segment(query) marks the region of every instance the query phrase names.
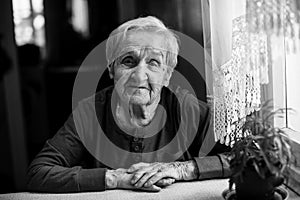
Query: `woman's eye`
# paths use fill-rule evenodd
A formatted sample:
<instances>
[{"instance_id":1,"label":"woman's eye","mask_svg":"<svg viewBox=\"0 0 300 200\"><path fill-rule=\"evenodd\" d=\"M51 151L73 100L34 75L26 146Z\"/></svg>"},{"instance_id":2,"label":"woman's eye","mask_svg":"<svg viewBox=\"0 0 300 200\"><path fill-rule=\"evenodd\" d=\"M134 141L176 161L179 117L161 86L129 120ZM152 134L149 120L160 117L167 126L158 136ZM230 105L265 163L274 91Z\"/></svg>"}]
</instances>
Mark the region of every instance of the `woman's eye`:
<instances>
[{"instance_id":1,"label":"woman's eye","mask_svg":"<svg viewBox=\"0 0 300 200\"><path fill-rule=\"evenodd\" d=\"M160 62L154 59L151 59L149 62L150 65L152 66L159 67L160 66Z\"/></svg>"},{"instance_id":2,"label":"woman's eye","mask_svg":"<svg viewBox=\"0 0 300 200\"><path fill-rule=\"evenodd\" d=\"M135 67L136 65L136 61L132 56L128 56L124 58L121 62L121 64L122 64L128 67Z\"/></svg>"}]
</instances>

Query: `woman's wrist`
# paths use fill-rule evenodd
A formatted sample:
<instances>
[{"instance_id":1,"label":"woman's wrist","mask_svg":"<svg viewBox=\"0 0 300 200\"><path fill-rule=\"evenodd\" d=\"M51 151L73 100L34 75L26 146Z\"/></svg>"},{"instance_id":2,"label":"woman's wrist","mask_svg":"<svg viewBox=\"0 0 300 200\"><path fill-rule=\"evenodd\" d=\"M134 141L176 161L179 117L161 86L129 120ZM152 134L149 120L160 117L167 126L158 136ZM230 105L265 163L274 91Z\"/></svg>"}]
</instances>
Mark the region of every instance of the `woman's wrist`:
<instances>
[{"instance_id":1,"label":"woman's wrist","mask_svg":"<svg viewBox=\"0 0 300 200\"><path fill-rule=\"evenodd\" d=\"M105 176L105 188L108 189L113 189L117 188L117 174L113 171L115 170L107 170Z\"/></svg>"},{"instance_id":2,"label":"woman's wrist","mask_svg":"<svg viewBox=\"0 0 300 200\"><path fill-rule=\"evenodd\" d=\"M181 179L182 180L191 180L198 179L199 175L199 171L196 162L193 160L189 160L191 161L180 162L176 162L174 163L178 163L178 167Z\"/></svg>"}]
</instances>

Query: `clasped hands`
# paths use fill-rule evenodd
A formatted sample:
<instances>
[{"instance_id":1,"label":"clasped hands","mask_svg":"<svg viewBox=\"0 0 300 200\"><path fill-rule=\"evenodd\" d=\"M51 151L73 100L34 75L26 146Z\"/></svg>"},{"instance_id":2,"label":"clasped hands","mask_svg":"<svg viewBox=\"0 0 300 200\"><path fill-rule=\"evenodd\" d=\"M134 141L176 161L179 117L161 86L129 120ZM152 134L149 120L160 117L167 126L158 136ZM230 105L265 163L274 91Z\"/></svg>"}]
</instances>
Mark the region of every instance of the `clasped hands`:
<instances>
[{"instance_id":1,"label":"clasped hands","mask_svg":"<svg viewBox=\"0 0 300 200\"><path fill-rule=\"evenodd\" d=\"M145 163L141 162L133 165L127 169L121 168L114 170L107 170L106 175L106 189L115 189L117 188L122 189L135 189L149 191L157 192L161 190L161 188L168 186L172 184L176 181L187 180L192 180L197 178L199 173L195 161L191 161L179 162L161 163L163 162Z\"/></svg>"}]
</instances>

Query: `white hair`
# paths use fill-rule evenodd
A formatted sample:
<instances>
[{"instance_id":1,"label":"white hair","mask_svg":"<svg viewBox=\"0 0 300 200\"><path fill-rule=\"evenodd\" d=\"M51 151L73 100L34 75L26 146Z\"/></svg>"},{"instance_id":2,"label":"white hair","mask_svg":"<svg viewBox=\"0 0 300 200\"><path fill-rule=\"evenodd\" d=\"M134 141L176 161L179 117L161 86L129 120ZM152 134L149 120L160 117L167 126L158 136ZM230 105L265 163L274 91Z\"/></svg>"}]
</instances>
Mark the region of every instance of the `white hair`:
<instances>
[{"instance_id":1,"label":"white hair","mask_svg":"<svg viewBox=\"0 0 300 200\"><path fill-rule=\"evenodd\" d=\"M166 65L167 65L173 68L177 65L177 57L179 50L179 40L177 36L173 31L169 29L157 18L152 16L142 17L125 22L113 31L110 34L106 44L106 57L108 64L108 66L112 64L119 56L121 50L119 45L126 39L128 31L141 30L156 32L161 34L165 37L166 45L167 58L166 59Z\"/></svg>"}]
</instances>

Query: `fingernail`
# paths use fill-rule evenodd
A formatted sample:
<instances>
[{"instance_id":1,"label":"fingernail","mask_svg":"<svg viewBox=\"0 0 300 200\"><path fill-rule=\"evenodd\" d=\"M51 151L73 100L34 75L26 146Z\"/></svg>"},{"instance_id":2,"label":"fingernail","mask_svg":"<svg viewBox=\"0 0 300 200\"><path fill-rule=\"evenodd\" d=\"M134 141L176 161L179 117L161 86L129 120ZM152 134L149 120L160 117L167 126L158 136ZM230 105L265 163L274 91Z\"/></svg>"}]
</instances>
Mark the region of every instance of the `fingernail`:
<instances>
[{"instance_id":1,"label":"fingernail","mask_svg":"<svg viewBox=\"0 0 300 200\"><path fill-rule=\"evenodd\" d=\"M162 189L159 187L154 187L153 189L158 192L159 191Z\"/></svg>"}]
</instances>

